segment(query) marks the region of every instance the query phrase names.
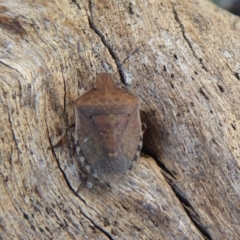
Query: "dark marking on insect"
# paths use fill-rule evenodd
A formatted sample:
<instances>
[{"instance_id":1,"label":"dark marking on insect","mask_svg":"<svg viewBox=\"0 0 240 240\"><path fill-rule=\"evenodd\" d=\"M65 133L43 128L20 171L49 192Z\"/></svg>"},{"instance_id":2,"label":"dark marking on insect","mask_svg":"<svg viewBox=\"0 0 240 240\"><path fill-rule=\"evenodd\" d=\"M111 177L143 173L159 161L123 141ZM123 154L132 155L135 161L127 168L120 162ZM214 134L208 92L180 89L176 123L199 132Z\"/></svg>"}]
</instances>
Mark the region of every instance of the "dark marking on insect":
<instances>
[{"instance_id":1,"label":"dark marking on insect","mask_svg":"<svg viewBox=\"0 0 240 240\"><path fill-rule=\"evenodd\" d=\"M74 106L75 108L75 123L77 154L81 163L86 169L90 173L102 181L108 183L115 181L121 177L132 166L132 162L139 157L142 146L142 127L140 117L140 102L138 97L126 91L116 87L111 75L106 73L99 73L96 77L95 87L76 99Z\"/></svg>"}]
</instances>

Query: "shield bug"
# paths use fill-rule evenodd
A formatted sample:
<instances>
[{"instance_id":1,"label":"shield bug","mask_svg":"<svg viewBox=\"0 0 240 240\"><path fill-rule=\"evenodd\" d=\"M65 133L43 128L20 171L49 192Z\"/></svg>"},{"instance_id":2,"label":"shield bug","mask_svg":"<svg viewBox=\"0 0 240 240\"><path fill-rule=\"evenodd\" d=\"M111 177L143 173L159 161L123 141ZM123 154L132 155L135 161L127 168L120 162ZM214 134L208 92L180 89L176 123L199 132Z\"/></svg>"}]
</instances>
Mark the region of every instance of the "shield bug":
<instances>
[{"instance_id":1,"label":"shield bug","mask_svg":"<svg viewBox=\"0 0 240 240\"><path fill-rule=\"evenodd\" d=\"M142 145L142 133L140 115L140 101L136 96L122 89L116 87L111 75L106 73L99 73L96 77L95 87L76 99L74 104L75 112L75 125L76 137L77 153L80 159L80 162L84 165L86 169L99 179L105 182L109 183L121 177L132 165L132 161L138 159Z\"/></svg>"}]
</instances>

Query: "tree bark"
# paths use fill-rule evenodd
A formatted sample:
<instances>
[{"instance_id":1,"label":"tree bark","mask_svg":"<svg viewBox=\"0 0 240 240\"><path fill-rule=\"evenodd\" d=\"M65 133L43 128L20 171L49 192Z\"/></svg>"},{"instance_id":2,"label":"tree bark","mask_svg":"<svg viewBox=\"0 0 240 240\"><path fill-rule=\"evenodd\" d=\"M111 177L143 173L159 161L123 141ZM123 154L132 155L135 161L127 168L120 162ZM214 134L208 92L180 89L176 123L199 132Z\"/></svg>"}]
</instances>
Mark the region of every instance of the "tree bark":
<instances>
[{"instance_id":1,"label":"tree bark","mask_svg":"<svg viewBox=\"0 0 240 240\"><path fill-rule=\"evenodd\" d=\"M0 110L1 116L0 138L0 239L217 239L240 239L240 151L239 145L240 113L240 53L239 42L240 19L204 0L180 1L83 1L5 1L0 2L0 82ZM143 142L143 155L120 180L109 187L93 178L85 185L80 184L78 161L74 149L74 133L70 131L60 146L56 148L52 147L67 126L74 122L72 102L92 86L98 72L120 73L114 77L117 84L141 98L141 116L147 127ZM123 65L121 63L130 53L140 47Z\"/></svg>"}]
</instances>

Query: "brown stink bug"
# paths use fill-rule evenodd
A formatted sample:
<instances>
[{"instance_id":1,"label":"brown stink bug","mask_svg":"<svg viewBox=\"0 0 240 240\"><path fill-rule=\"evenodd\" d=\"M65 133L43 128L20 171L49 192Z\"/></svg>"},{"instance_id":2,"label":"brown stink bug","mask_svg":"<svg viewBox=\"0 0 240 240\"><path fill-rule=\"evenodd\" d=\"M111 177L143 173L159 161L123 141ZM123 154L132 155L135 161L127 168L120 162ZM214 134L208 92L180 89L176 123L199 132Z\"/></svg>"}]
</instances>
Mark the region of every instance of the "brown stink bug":
<instances>
[{"instance_id":1,"label":"brown stink bug","mask_svg":"<svg viewBox=\"0 0 240 240\"><path fill-rule=\"evenodd\" d=\"M132 161L138 159L142 145L142 133L140 117L140 101L136 96L126 91L116 87L111 75L106 73L99 73L96 77L95 87L76 99L74 106L75 108L75 124L77 151L81 162L89 172L90 172L99 179L105 182L109 183L121 177L132 165Z\"/></svg>"}]
</instances>

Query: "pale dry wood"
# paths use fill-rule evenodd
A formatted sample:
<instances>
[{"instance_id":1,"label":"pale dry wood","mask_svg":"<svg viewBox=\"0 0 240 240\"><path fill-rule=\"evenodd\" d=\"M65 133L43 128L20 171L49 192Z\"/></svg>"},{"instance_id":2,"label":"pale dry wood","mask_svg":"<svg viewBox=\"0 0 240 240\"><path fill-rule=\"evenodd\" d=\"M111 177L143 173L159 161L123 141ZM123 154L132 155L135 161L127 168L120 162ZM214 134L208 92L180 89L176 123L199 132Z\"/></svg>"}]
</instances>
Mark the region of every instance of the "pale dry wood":
<instances>
[{"instance_id":1,"label":"pale dry wood","mask_svg":"<svg viewBox=\"0 0 240 240\"><path fill-rule=\"evenodd\" d=\"M240 174L239 130L240 78L239 19L220 9L205 0L196 1L95 1L91 4L87 1L44 1L0 1L0 64L1 68L0 109L1 117L0 140L0 239L227 239L240 239ZM143 120L148 126L144 140L144 152L150 156L141 157L132 170L110 188L95 181L92 188L80 187L78 172L73 145L73 138L70 131L66 140L59 148L48 149L58 138L64 129L73 122L72 101L91 86L97 72L116 72L120 63L128 54L139 46L143 46L123 66L121 80L133 84L129 88L120 83L120 76L114 78L119 85L138 95L142 99Z\"/></svg>"}]
</instances>

